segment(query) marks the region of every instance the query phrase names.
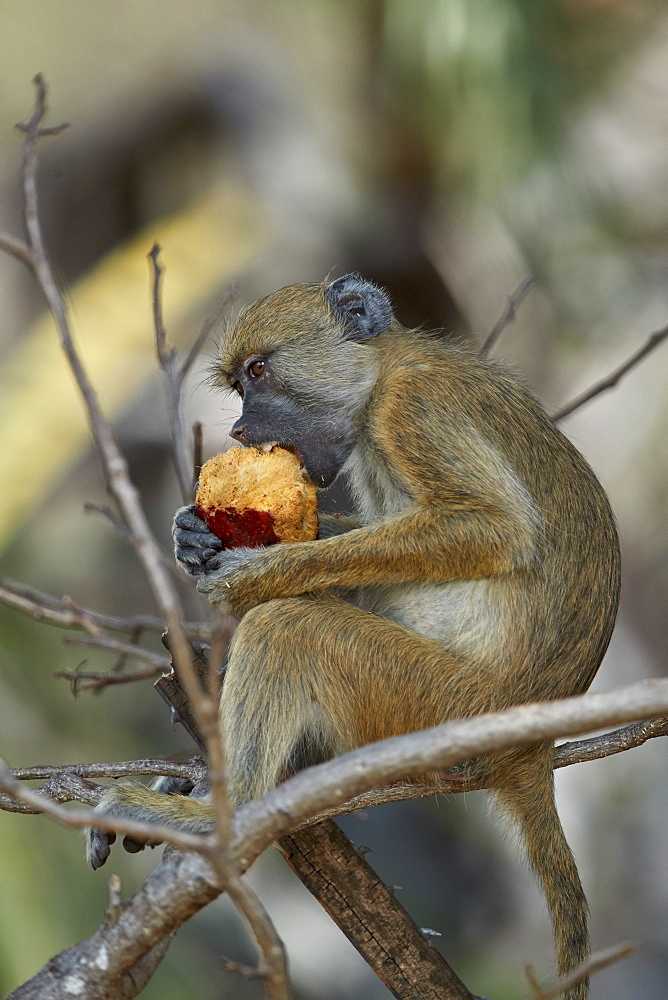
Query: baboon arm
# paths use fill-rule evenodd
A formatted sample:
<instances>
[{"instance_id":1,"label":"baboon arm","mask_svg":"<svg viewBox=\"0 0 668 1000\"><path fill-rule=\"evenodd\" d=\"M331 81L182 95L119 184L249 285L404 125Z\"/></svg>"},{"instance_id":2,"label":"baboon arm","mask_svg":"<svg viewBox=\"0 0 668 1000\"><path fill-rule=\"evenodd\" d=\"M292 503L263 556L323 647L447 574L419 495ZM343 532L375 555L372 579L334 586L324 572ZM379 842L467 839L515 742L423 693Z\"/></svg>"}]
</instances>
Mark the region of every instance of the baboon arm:
<instances>
[{"instance_id":1,"label":"baboon arm","mask_svg":"<svg viewBox=\"0 0 668 1000\"><path fill-rule=\"evenodd\" d=\"M343 534L349 531L360 527L360 520L354 516L323 513L319 513L319 538L324 539L329 538Z\"/></svg>"},{"instance_id":2,"label":"baboon arm","mask_svg":"<svg viewBox=\"0 0 668 1000\"><path fill-rule=\"evenodd\" d=\"M417 582L433 583L459 579L477 579L504 574L528 565L532 558L530 539L518 540L519 533L514 517L503 509L473 498L460 498L456 510L436 501L417 506L391 518L323 540L274 546L256 554L249 550L246 562L221 569L200 580L198 586L214 604L226 602L234 613L241 614L251 607L277 597L290 597L334 587L352 588L365 585Z\"/></svg>"}]
</instances>

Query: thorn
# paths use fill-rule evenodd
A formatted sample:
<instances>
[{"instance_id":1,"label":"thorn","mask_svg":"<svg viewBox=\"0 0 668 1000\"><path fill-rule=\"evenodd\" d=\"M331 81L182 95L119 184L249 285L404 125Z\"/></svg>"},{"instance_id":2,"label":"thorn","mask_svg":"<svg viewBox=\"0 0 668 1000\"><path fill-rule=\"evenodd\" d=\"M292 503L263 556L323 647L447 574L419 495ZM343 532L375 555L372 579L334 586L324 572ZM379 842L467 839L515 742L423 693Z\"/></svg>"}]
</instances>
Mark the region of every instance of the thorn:
<instances>
[{"instance_id":1,"label":"thorn","mask_svg":"<svg viewBox=\"0 0 668 1000\"><path fill-rule=\"evenodd\" d=\"M429 943L431 943L431 939L437 937L441 937L442 933L430 928L420 928L421 933Z\"/></svg>"},{"instance_id":2,"label":"thorn","mask_svg":"<svg viewBox=\"0 0 668 1000\"><path fill-rule=\"evenodd\" d=\"M111 924L115 924L120 916L121 908L121 878L116 874L112 874L109 879L108 883L109 893L109 903L104 918L106 923Z\"/></svg>"},{"instance_id":3,"label":"thorn","mask_svg":"<svg viewBox=\"0 0 668 1000\"><path fill-rule=\"evenodd\" d=\"M374 853L374 849L368 846L364 845L355 845L354 848L359 857L364 858L366 854L370 853Z\"/></svg>"}]
</instances>

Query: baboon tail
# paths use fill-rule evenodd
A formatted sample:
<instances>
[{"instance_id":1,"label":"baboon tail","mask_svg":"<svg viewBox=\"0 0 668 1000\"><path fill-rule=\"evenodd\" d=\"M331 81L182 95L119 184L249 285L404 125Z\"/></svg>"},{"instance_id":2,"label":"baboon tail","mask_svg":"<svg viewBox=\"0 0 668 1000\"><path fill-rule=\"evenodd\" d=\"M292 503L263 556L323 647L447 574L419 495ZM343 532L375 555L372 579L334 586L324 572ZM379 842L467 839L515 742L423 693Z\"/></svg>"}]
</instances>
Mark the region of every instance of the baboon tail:
<instances>
[{"instance_id":1,"label":"baboon tail","mask_svg":"<svg viewBox=\"0 0 668 1000\"><path fill-rule=\"evenodd\" d=\"M555 805L553 774L553 749L552 744L533 748L514 760L512 765L502 770L494 789L495 796L504 810L518 827L524 843L529 861L543 888L553 925L559 972L563 976L588 957L589 952L588 907L574 858L566 839ZM563 993L563 1000L587 1000L590 991L587 978Z\"/></svg>"}]
</instances>

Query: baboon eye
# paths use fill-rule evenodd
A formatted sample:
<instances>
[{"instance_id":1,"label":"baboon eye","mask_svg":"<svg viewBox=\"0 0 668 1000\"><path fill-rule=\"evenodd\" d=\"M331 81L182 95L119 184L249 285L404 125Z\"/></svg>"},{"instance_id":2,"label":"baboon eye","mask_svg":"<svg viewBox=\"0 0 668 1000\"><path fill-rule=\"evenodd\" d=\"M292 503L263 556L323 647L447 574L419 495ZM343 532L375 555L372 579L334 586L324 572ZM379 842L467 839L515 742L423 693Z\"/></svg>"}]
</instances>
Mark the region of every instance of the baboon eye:
<instances>
[{"instance_id":1,"label":"baboon eye","mask_svg":"<svg viewBox=\"0 0 668 1000\"><path fill-rule=\"evenodd\" d=\"M241 383L239 381L232 383L232 388L238 393L240 397L243 397L244 393L243 387Z\"/></svg>"},{"instance_id":2,"label":"baboon eye","mask_svg":"<svg viewBox=\"0 0 668 1000\"><path fill-rule=\"evenodd\" d=\"M265 367L265 360L257 359L248 364L247 369L247 374L253 378L257 378L263 374Z\"/></svg>"}]
</instances>

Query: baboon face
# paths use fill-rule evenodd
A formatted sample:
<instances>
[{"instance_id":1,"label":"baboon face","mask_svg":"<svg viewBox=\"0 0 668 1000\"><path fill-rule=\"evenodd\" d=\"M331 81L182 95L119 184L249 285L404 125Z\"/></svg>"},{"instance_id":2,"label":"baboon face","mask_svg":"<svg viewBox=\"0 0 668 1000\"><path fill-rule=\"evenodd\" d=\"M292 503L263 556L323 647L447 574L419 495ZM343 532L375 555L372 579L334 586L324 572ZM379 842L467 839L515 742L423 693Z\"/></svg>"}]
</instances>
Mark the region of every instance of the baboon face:
<instances>
[{"instance_id":1,"label":"baboon face","mask_svg":"<svg viewBox=\"0 0 668 1000\"><path fill-rule=\"evenodd\" d=\"M235 390L243 399L243 412L229 433L244 446L278 444L297 453L313 483L320 488L330 485L355 447L357 421L377 379L378 353L367 343L388 328L393 316L386 294L355 275L348 275L327 285L303 284L279 290L243 312L234 326L223 337L220 357L216 365L216 381Z\"/></svg>"}]
</instances>

